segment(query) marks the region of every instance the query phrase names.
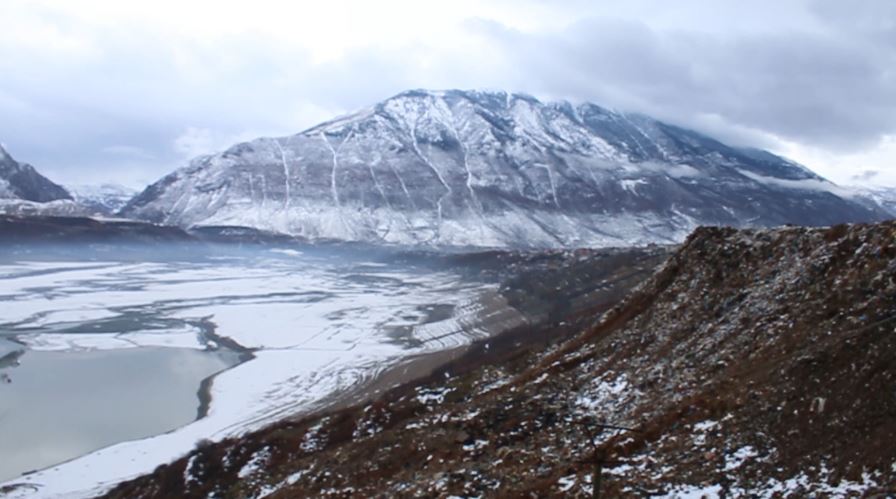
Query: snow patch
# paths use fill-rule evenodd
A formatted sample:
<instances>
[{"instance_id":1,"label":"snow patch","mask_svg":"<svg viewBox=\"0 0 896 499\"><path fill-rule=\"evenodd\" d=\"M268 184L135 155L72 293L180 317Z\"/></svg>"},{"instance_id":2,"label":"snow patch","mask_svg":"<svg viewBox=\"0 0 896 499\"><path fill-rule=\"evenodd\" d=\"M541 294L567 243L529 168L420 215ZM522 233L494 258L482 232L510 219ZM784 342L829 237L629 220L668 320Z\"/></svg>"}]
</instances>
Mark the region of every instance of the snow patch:
<instances>
[{"instance_id":1,"label":"snow patch","mask_svg":"<svg viewBox=\"0 0 896 499\"><path fill-rule=\"evenodd\" d=\"M265 447L255 453L239 471L238 473L238 477L245 480L263 470L271 456L270 449Z\"/></svg>"}]
</instances>

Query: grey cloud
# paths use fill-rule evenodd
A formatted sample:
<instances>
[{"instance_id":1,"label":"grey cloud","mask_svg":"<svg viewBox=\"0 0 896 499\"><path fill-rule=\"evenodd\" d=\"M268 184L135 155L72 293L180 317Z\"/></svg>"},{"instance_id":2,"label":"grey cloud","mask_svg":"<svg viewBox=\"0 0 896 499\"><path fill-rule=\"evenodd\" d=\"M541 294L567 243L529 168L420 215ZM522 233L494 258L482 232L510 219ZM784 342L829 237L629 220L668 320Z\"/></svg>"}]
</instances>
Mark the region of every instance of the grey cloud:
<instances>
[{"instance_id":1,"label":"grey cloud","mask_svg":"<svg viewBox=\"0 0 896 499\"><path fill-rule=\"evenodd\" d=\"M122 176L122 169L129 170L129 176L144 181L151 180L184 162L182 147L178 150L176 139L190 129L213 129L221 135L241 135L248 131L265 134L303 125L292 106L303 99L303 89L276 83L283 80L276 68L310 66L303 54L281 54L279 60L272 60L262 44L245 44L235 39L232 46L180 48L197 58L185 72L171 52L174 47L140 43L116 33L106 33L103 45L107 48L102 58L79 67L62 66L35 61L26 73L0 81L0 95L14 95L20 108L27 106L27 112L14 110L0 99L0 114L16 117L0 124L0 137L11 146L17 156L64 177L110 170ZM125 145L132 150L118 148L118 154L108 154L109 145ZM227 58L237 63L227 67Z\"/></svg>"},{"instance_id":2,"label":"grey cloud","mask_svg":"<svg viewBox=\"0 0 896 499\"><path fill-rule=\"evenodd\" d=\"M810 9L817 17L823 23L832 30L882 46L896 47L896 3L889 0L866 0L858 2L845 2L838 0L815 0L810 3Z\"/></svg>"},{"instance_id":3,"label":"grey cloud","mask_svg":"<svg viewBox=\"0 0 896 499\"><path fill-rule=\"evenodd\" d=\"M481 74L462 70L472 64L451 54L434 54L428 47L403 47L390 50L357 50L336 61L315 64L309 54L283 47L259 34L235 36L210 46L199 44L170 46L148 34L127 34L111 31L97 35L104 50L102 57L78 66L60 65L38 60L28 64L26 71L0 82L0 113L16 119L0 121L0 135L18 158L32 162L48 174L74 178L72 182L90 181L78 177L111 170L124 181L147 182L185 163L189 154L230 145L219 139L245 140L256 136L292 134L344 112L367 106L410 87L445 86L481 87ZM439 63L427 70L413 61L427 57ZM116 149L119 154L108 154L109 146L128 146Z\"/></svg>"},{"instance_id":4,"label":"grey cloud","mask_svg":"<svg viewBox=\"0 0 896 499\"><path fill-rule=\"evenodd\" d=\"M872 180L880 176L880 172L875 170L865 170L860 173L851 176L851 179L855 181L863 181L861 182Z\"/></svg>"},{"instance_id":5,"label":"grey cloud","mask_svg":"<svg viewBox=\"0 0 896 499\"><path fill-rule=\"evenodd\" d=\"M636 21L593 19L580 22L561 32L545 35L522 34L490 23L479 26L521 67L526 68L538 92L575 96L626 109L634 109L689 125L701 123L700 115L724 116L731 133L737 128L757 129L824 148L848 151L865 148L896 128L896 79L891 68L896 67L894 53L870 48L868 40L835 32L798 31L759 35L729 35L657 30Z\"/></svg>"},{"instance_id":6,"label":"grey cloud","mask_svg":"<svg viewBox=\"0 0 896 499\"><path fill-rule=\"evenodd\" d=\"M498 88L531 93L542 97L592 101L605 106L641 112L707 132L727 141L763 147L766 132L801 143L838 151L857 151L896 129L896 3L887 0L859 2L816 0L804 14L813 21L767 32L676 29L626 14L626 19L610 18L579 1L561 8L596 14L555 32L522 33L493 21L471 20L466 24L469 40L477 40L479 49L466 51L428 45L355 49L334 62L315 63L310 55L256 33L234 36L211 45L188 39L167 40L150 31L107 29L91 34L101 52L76 64L23 52L0 58L0 137L14 155L62 178L117 175L123 180L150 181L184 163L186 154L239 137L292 134L334 115L367 106L408 88ZM703 2L674 5L704 16ZM756 6L773 15L775 2Z\"/></svg>"}]
</instances>

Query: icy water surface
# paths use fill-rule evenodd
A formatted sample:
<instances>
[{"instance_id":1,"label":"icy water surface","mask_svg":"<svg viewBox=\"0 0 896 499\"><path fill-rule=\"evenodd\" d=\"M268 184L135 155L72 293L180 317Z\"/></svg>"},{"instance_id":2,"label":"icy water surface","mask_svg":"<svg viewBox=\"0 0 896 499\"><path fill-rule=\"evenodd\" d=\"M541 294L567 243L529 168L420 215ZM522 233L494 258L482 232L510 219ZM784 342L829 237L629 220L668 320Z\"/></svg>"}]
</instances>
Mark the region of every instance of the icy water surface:
<instances>
[{"instance_id":1,"label":"icy water surface","mask_svg":"<svg viewBox=\"0 0 896 499\"><path fill-rule=\"evenodd\" d=\"M7 373L7 378L0 388L0 431L3 457L0 461L0 480L10 479L21 473L61 462L117 442L150 436L180 427L196 419L202 404L197 392L202 380L233 365L238 359L196 350L152 347L115 350L93 350L70 352L27 351L17 360L21 365Z\"/></svg>"},{"instance_id":2,"label":"icy water surface","mask_svg":"<svg viewBox=\"0 0 896 499\"><path fill-rule=\"evenodd\" d=\"M463 280L453 273L409 268L363 254L333 256L288 250L253 249L176 254L164 258L98 257L88 260L33 258L29 254L0 257L0 430L0 481L36 468L51 467L11 482L26 484L28 493L48 496L93 490L149 470L189 451L197 441L235 435L293 413L318 407L329 394L364 382L406 356L464 344L485 333L475 325L481 306L477 297L493 287Z\"/></svg>"}]
</instances>

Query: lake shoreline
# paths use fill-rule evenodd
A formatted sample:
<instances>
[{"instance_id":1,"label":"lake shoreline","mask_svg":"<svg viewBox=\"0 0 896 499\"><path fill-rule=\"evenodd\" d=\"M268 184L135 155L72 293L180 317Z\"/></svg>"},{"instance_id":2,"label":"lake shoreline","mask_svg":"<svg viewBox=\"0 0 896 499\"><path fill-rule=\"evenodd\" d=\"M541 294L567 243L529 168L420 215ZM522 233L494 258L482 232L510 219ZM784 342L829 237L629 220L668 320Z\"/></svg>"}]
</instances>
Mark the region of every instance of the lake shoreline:
<instances>
[{"instance_id":1,"label":"lake shoreline","mask_svg":"<svg viewBox=\"0 0 896 499\"><path fill-rule=\"evenodd\" d=\"M295 419L346 408L366 403L393 389L416 380L430 376L434 372L465 355L476 343L484 344L506 332L517 328L531 326L534 318L509 305L505 297L495 290L487 290L480 293L476 301L480 308L473 317L454 316L452 319L466 322L463 327L470 332L478 331L478 334L470 334L472 340L464 345L409 355L400 359L364 383L325 397L316 407L300 411L285 419Z\"/></svg>"},{"instance_id":2,"label":"lake shoreline","mask_svg":"<svg viewBox=\"0 0 896 499\"><path fill-rule=\"evenodd\" d=\"M237 369L227 369L201 383L198 396L203 401L194 423L157 437L113 445L70 462L3 485L43 483L38 495L97 494L195 451L197 443L222 442L296 420L358 406L434 376L451 377L484 360L497 358L525 344L540 345L564 332L554 319L583 295L614 301L613 291L603 296L600 272L592 276L582 271L594 266L585 260L599 260L598 268L606 269L659 257L660 250L638 250L631 254L618 250L584 250L588 253L565 251L535 253L493 252L469 256L443 256L412 264L368 265L363 261L335 267L295 266L288 257L252 265L247 276L236 275L250 286L238 288L247 298L241 300L226 292L226 302L214 301L220 285L190 287L209 296L199 299L190 294L187 308L168 300L160 307L139 304L139 310L158 310L173 319L192 321L188 330L200 330L217 336L199 336L202 345L231 349L228 340L235 342L249 359ZM230 283L241 262L224 261L186 269L208 283ZM372 274L372 279L354 279L339 303L327 308L331 296L325 292L345 270ZM138 269L147 286L177 286L186 281L178 274L158 276L153 266ZM393 337L390 329L413 328L413 338ZM271 321L288 336L272 334ZM401 286L381 287L380 281ZM271 316L267 310L287 312Z\"/></svg>"}]
</instances>

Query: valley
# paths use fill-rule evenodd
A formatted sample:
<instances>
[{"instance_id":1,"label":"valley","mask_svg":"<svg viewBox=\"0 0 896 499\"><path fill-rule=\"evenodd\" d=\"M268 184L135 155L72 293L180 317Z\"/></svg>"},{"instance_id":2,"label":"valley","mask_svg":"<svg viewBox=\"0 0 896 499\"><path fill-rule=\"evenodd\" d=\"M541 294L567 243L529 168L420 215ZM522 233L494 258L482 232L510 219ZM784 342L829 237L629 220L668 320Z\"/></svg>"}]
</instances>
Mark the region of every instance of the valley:
<instances>
[{"instance_id":1,"label":"valley","mask_svg":"<svg viewBox=\"0 0 896 499\"><path fill-rule=\"evenodd\" d=\"M894 485L892 371L896 257L892 190L840 186L782 155L736 145L639 113L502 91L410 90L288 136L261 137L193 158L139 191L113 184L61 186L0 148L0 434L13 435L0 467L0 497L584 497L602 493L607 497L872 497L892 493Z\"/></svg>"},{"instance_id":2,"label":"valley","mask_svg":"<svg viewBox=\"0 0 896 499\"><path fill-rule=\"evenodd\" d=\"M544 323L524 326L475 343L464 355L423 377L356 406L283 421L247 435L204 446L140 479L116 487L106 497L166 497L172 493L192 497L469 497L592 497L600 476L601 497L885 497L896 488L892 384L896 298L896 226L891 222L874 225L837 226L827 229L784 228L770 230L698 229L658 270L617 303L582 313L569 312Z\"/></svg>"}]
</instances>

